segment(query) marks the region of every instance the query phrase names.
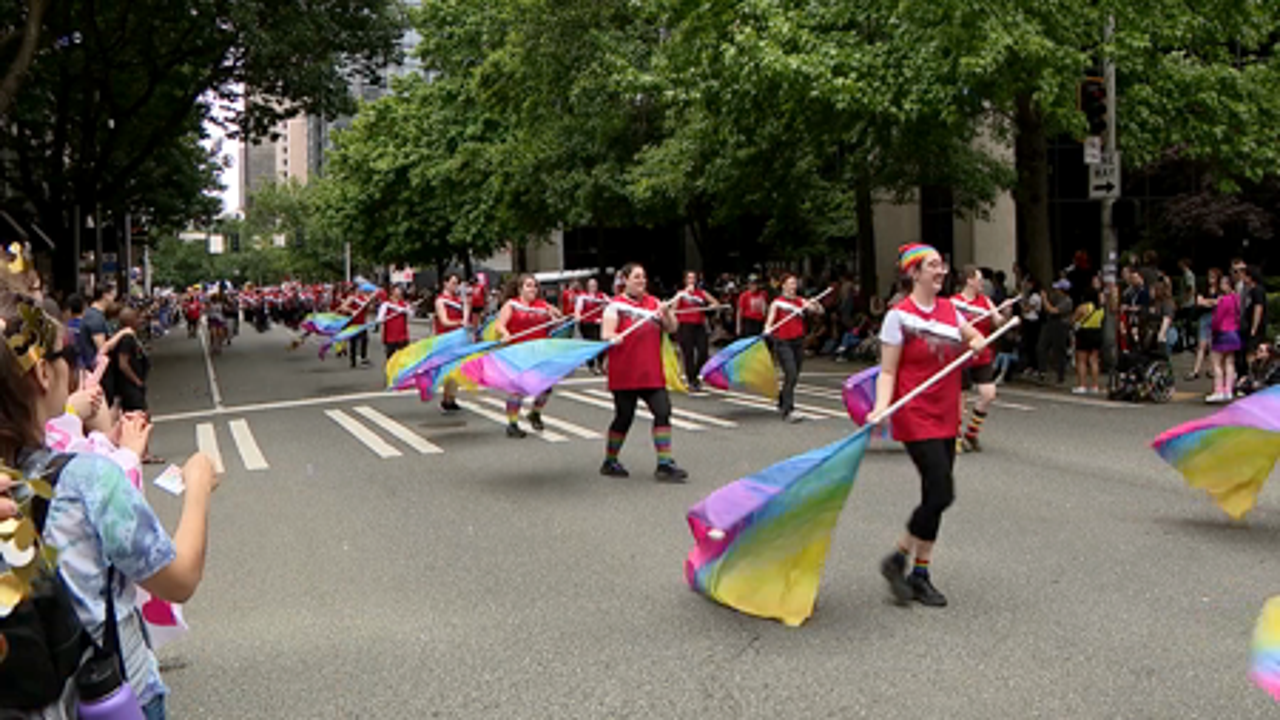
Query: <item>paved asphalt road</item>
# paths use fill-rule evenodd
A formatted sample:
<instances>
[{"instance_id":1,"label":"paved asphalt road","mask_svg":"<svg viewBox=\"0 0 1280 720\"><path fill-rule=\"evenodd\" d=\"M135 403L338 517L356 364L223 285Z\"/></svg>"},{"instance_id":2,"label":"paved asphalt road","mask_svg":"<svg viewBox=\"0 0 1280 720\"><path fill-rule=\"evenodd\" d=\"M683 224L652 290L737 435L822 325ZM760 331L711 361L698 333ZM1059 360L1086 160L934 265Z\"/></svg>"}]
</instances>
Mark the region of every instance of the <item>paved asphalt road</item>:
<instances>
[{"instance_id":1,"label":"paved asphalt road","mask_svg":"<svg viewBox=\"0 0 1280 720\"><path fill-rule=\"evenodd\" d=\"M769 412L715 398L677 398L690 427L676 428L675 455L693 474L686 487L655 484L647 422L639 421L622 455L634 476L623 481L597 476L603 440L578 437L604 431L611 413L592 404L603 383L586 377L558 390L548 410L563 441L505 439L500 424L472 411L450 419L412 397L380 395L380 368L349 370L343 360L318 361L313 348L286 352L287 333L244 334L213 363L222 410L217 411L200 342L178 335L156 341L151 399L158 421L152 450L175 461L215 443L227 470L213 511L209 560L202 587L185 610L193 632L160 652L176 718L695 718L1265 717L1276 708L1247 681L1249 632L1265 597L1280 591L1280 496L1269 491L1247 523L1232 523L1145 447L1158 431L1205 411L1194 404L1136 408L1024 390L1009 390L985 429L986 452L958 461L958 503L947 513L933 576L953 602L946 610L892 607L876 569L918 498L915 472L901 450L888 445L869 452L835 538L816 615L800 629L741 616L687 590L681 568L690 544L685 509L719 485L849 432L835 396L838 374L808 374L802 399L822 419L786 427ZM154 487L148 494L170 527L177 522L178 502Z\"/></svg>"}]
</instances>

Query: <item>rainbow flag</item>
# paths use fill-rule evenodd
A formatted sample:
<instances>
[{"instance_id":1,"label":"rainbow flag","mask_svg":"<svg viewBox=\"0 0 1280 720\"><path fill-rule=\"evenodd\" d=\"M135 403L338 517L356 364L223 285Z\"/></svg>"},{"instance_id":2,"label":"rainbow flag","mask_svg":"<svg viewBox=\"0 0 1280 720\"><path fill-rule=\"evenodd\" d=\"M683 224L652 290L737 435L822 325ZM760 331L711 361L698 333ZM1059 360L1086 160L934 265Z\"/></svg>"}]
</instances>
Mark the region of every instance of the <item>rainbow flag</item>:
<instances>
[{"instance_id":1,"label":"rainbow flag","mask_svg":"<svg viewBox=\"0 0 1280 720\"><path fill-rule=\"evenodd\" d=\"M550 339L535 340L512 345L468 359L460 366L460 374L477 385L524 397L534 397L541 394L578 368L594 358L609 347L609 343L587 340Z\"/></svg>"},{"instance_id":2,"label":"rainbow flag","mask_svg":"<svg viewBox=\"0 0 1280 720\"><path fill-rule=\"evenodd\" d=\"M355 325L347 327L321 343L319 351L319 356L321 360L326 359L327 352L334 346L339 346L344 344L363 332L371 331L376 328L377 322L360 325Z\"/></svg>"},{"instance_id":3,"label":"rainbow flag","mask_svg":"<svg viewBox=\"0 0 1280 720\"><path fill-rule=\"evenodd\" d=\"M737 340L724 348L709 359L700 372L703 382L713 387L725 390L740 390L760 395L776 401L779 392L775 368L771 354L761 335Z\"/></svg>"},{"instance_id":4,"label":"rainbow flag","mask_svg":"<svg viewBox=\"0 0 1280 720\"><path fill-rule=\"evenodd\" d=\"M847 411L854 424L859 427L866 425L866 418L875 407L876 393L876 385L880 371L879 366L874 366L847 378L843 384L842 397ZM887 420L881 424L881 429L872 436L887 439L891 438L891 422Z\"/></svg>"},{"instance_id":5,"label":"rainbow flag","mask_svg":"<svg viewBox=\"0 0 1280 720\"><path fill-rule=\"evenodd\" d=\"M1210 416L1182 424L1165 432L1153 441L1152 446L1160 456L1180 471L1191 486L1205 490L1230 517L1238 520L1254 507L1258 494L1280 458L1280 386L1276 386L1235 402Z\"/></svg>"},{"instance_id":6,"label":"rainbow flag","mask_svg":"<svg viewBox=\"0 0 1280 720\"><path fill-rule=\"evenodd\" d=\"M495 342L500 340L500 336L497 329L497 315L494 315L486 321L480 332L479 338L483 341L493 341Z\"/></svg>"},{"instance_id":7,"label":"rainbow flag","mask_svg":"<svg viewBox=\"0 0 1280 720\"><path fill-rule=\"evenodd\" d=\"M301 329L307 333L329 336L335 335L342 331L353 319L349 316L328 312L308 314L302 321L300 325Z\"/></svg>"},{"instance_id":8,"label":"rainbow flag","mask_svg":"<svg viewBox=\"0 0 1280 720\"><path fill-rule=\"evenodd\" d=\"M461 373L461 366L466 362L481 356L500 344L486 341L446 348L437 352L423 363L412 376L412 386L417 388L423 401L430 400L436 390L444 386L446 382L452 380L463 390L474 390L477 386Z\"/></svg>"},{"instance_id":9,"label":"rainbow flag","mask_svg":"<svg viewBox=\"0 0 1280 720\"><path fill-rule=\"evenodd\" d=\"M1274 700L1280 703L1280 596L1269 598L1264 607L1255 626L1251 644L1251 668L1249 674L1254 683L1271 695Z\"/></svg>"},{"instance_id":10,"label":"rainbow flag","mask_svg":"<svg viewBox=\"0 0 1280 720\"><path fill-rule=\"evenodd\" d=\"M845 439L791 458L720 488L689 510L687 518L695 543L685 563L686 580L693 589L709 598L752 616L776 619L789 626L798 626L812 615L833 530L852 487L868 443L869 433L861 430Z\"/></svg>"},{"instance_id":11,"label":"rainbow flag","mask_svg":"<svg viewBox=\"0 0 1280 720\"><path fill-rule=\"evenodd\" d=\"M570 319L552 328L549 334L549 338L562 339L573 339L576 323Z\"/></svg>"},{"instance_id":12,"label":"rainbow flag","mask_svg":"<svg viewBox=\"0 0 1280 720\"><path fill-rule=\"evenodd\" d=\"M468 335L465 327L439 335L435 335L413 343L394 354L388 361L386 367L387 388L392 389L404 389L416 386L415 376L437 353L448 349L462 346L468 344Z\"/></svg>"},{"instance_id":13,"label":"rainbow flag","mask_svg":"<svg viewBox=\"0 0 1280 720\"><path fill-rule=\"evenodd\" d=\"M667 389L674 392L688 393L689 389L683 377L680 360L674 344L669 336L664 331L662 335L661 350L661 360Z\"/></svg>"}]
</instances>

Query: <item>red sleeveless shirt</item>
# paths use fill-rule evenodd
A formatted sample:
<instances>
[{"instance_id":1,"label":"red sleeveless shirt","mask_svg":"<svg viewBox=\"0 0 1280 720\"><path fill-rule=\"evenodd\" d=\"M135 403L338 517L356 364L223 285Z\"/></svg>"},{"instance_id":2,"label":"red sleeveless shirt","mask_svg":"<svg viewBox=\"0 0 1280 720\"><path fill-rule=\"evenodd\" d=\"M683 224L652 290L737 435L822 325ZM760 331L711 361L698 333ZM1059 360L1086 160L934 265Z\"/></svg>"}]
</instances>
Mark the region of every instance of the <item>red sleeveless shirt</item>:
<instances>
[{"instance_id":1,"label":"red sleeveless shirt","mask_svg":"<svg viewBox=\"0 0 1280 720\"><path fill-rule=\"evenodd\" d=\"M996 306L987 296L980 294L973 300L966 300L962 293L953 296L952 301L960 315L962 322L967 321L981 314L994 310ZM994 359L994 351L989 345L975 356L970 365L979 367L991 364ZM975 324L974 328L984 336L989 336L994 330L993 318L989 317ZM968 306L963 308L961 304Z\"/></svg>"},{"instance_id":2,"label":"red sleeveless shirt","mask_svg":"<svg viewBox=\"0 0 1280 720\"><path fill-rule=\"evenodd\" d=\"M611 304L618 314L617 332L623 333L640 321L645 326L629 334L623 342L610 348L608 359L608 386L610 390L646 390L664 388L666 384L661 355L662 329L657 321L647 316L658 311L660 304L657 298L647 294L638 302L633 301L623 294L614 298Z\"/></svg>"},{"instance_id":3,"label":"red sleeveless shirt","mask_svg":"<svg viewBox=\"0 0 1280 720\"><path fill-rule=\"evenodd\" d=\"M461 298L457 296L446 293L442 293L440 297L445 300L445 317L453 326L446 326L438 315L434 320L434 330L437 335L443 334L459 328L463 318L463 307Z\"/></svg>"},{"instance_id":4,"label":"red sleeveless shirt","mask_svg":"<svg viewBox=\"0 0 1280 720\"><path fill-rule=\"evenodd\" d=\"M551 306L539 297L530 304L525 304L517 299L510 300L511 314L505 328L511 336L518 335L541 325L545 326L537 330L523 335L514 341L518 343L536 339L546 338L551 327L546 324L551 320Z\"/></svg>"},{"instance_id":5,"label":"red sleeveless shirt","mask_svg":"<svg viewBox=\"0 0 1280 720\"><path fill-rule=\"evenodd\" d=\"M901 351L893 397L895 401L928 379L961 354L964 348L959 329L960 321L958 312L947 298L938 298L933 308L926 312L907 297L895 306L886 317L881 330L882 344L901 346ZM959 372L953 372L897 412L891 422L894 439L904 442L955 438L958 432L961 379Z\"/></svg>"}]
</instances>

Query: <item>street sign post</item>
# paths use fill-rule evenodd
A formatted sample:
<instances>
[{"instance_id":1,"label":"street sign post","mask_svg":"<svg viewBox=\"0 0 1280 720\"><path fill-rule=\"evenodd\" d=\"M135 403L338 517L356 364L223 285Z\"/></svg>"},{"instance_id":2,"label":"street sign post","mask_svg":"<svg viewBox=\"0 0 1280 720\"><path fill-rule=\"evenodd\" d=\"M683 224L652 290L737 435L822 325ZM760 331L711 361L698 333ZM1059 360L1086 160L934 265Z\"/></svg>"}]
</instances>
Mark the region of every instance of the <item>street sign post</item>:
<instances>
[{"instance_id":1,"label":"street sign post","mask_svg":"<svg viewBox=\"0 0 1280 720\"><path fill-rule=\"evenodd\" d=\"M1084 162L1088 165L1098 165L1103 163L1103 145L1101 136L1091 136L1086 138L1083 146L1084 152Z\"/></svg>"},{"instance_id":2,"label":"street sign post","mask_svg":"<svg viewBox=\"0 0 1280 720\"><path fill-rule=\"evenodd\" d=\"M1106 158L1107 162L1089 166L1089 199L1114 199L1120 197L1120 186L1121 182L1120 169L1120 160L1118 152L1111 157Z\"/></svg>"}]
</instances>

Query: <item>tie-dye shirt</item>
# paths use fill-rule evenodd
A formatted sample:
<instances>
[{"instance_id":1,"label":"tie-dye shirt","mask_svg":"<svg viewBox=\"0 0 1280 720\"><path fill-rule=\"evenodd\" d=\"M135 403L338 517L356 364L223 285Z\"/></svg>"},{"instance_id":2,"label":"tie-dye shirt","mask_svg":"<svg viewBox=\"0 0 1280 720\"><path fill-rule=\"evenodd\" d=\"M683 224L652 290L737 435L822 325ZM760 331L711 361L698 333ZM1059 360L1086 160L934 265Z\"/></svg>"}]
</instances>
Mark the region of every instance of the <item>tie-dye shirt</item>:
<instances>
[{"instance_id":1,"label":"tie-dye shirt","mask_svg":"<svg viewBox=\"0 0 1280 720\"><path fill-rule=\"evenodd\" d=\"M141 704L145 705L157 695L166 693L154 655L147 646L135 607L136 583L145 580L173 562L176 556L174 544L156 515L119 466L107 458L91 454L76 454L63 468L49 509L42 539L58 551L58 565L72 596L80 620L96 639L101 641L106 613L104 593L110 565L116 567L115 607L128 677ZM55 453L44 449L24 454L20 466L27 478L41 475Z\"/></svg>"}]
</instances>

